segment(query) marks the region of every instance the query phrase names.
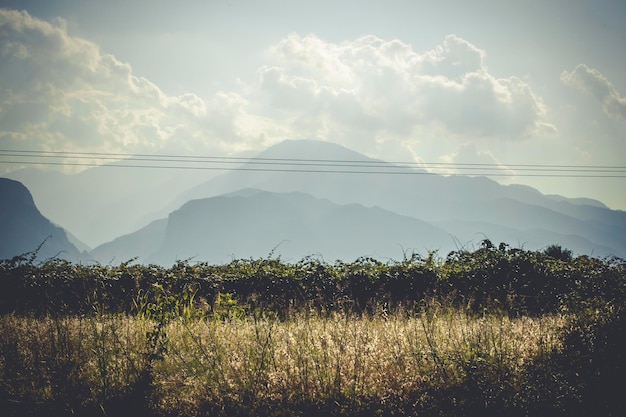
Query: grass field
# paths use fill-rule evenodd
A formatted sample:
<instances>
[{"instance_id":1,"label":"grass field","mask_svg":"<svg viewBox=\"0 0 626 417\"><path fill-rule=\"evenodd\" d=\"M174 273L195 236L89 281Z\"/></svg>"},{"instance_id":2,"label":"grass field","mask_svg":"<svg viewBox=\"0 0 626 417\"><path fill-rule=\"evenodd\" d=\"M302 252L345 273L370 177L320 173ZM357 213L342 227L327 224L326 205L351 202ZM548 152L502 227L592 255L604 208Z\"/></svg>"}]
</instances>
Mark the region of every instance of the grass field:
<instances>
[{"instance_id":1,"label":"grass field","mask_svg":"<svg viewBox=\"0 0 626 417\"><path fill-rule=\"evenodd\" d=\"M359 261L353 264L293 266L279 262L251 261L220 267L179 265L169 270L124 265L118 268L80 267L62 263L40 265L3 263L0 294L0 405L4 416L404 416L536 416L623 416L624 328L624 262L587 259L555 261L532 253L506 252L493 249L435 266L429 258L398 266ZM14 294L34 294L25 302ZM511 289L512 279L526 293ZM489 282L489 288L474 282Z\"/></svg>"},{"instance_id":2,"label":"grass field","mask_svg":"<svg viewBox=\"0 0 626 417\"><path fill-rule=\"evenodd\" d=\"M13 394L15 409L36 405L61 407L67 413L119 407L130 402L146 411L167 415L229 414L239 408L261 414L273 407L286 413L288 408L295 414L303 407L331 407L337 413L384 412L390 407L407 407L417 394L425 396L418 408L433 406L432 392L462 387L477 390L481 397L481 408L515 406L516 397L523 395L529 365L543 361L562 349L562 331L567 321L562 315L510 318L497 314L478 317L434 304L417 313L379 311L373 315L299 313L285 320L260 316L221 319L175 318L162 327L153 320L117 315L53 318L1 317L0 321L2 382L5 394Z\"/></svg>"}]
</instances>

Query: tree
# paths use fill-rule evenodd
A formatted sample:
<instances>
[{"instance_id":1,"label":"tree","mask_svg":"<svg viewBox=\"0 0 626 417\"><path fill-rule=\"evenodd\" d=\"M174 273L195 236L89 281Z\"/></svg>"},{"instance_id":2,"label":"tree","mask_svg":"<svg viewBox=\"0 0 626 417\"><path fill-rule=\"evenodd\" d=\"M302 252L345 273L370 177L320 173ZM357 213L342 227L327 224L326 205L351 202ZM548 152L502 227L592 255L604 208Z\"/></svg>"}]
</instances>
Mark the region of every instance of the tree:
<instances>
[{"instance_id":1,"label":"tree","mask_svg":"<svg viewBox=\"0 0 626 417\"><path fill-rule=\"evenodd\" d=\"M545 248L543 252L545 255L565 262L569 262L573 259L573 255L572 251L561 247L561 246L556 244L552 244Z\"/></svg>"}]
</instances>

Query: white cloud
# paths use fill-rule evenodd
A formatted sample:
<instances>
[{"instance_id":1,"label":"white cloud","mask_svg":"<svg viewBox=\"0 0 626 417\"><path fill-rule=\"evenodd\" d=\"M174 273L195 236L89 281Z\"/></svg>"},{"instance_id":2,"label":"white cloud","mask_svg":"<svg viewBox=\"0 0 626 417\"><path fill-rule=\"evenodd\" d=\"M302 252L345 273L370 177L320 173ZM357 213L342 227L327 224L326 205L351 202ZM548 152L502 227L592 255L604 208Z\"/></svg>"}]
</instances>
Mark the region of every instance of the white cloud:
<instances>
[{"instance_id":1,"label":"white cloud","mask_svg":"<svg viewBox=\"0 0 626 417\"><path fill-rule=\"evenodd\" d=\"M164 148L206 154L260 148L287 138L319 138L341 142L362 151L377 148L395 149L419 136L428 134L466 141L480 138L517 140L555 130L545 120L546 106L528 85L516 77L498 78L490 74L485 64L486 53L465 40L451 34L431 51L419 53L401 40L384 40L372 35L340 43L328 42L314 35L289 35L268 50L265 65L257 69L256 78L236 92L220 92L207 99L191 93L170 97L149 80L136 74L131 65L103 52L95 43L70 35L64 21L45 22L25 13L0 9L0 139L15 148L112 152L149 152Z\"/></svg>"},{"instance_id":2,"label":"white cloud","mask_svg":"<svg viewBox=\"0 0 626 417\"><path fill-rule=\"evenodd\" d=\"M443 45L438 46L434 49L425 53L421 58L420 72L425 75L440 76L450 79L462 79L467 73L484 73L488 71L483 62L486 56L485 51L481 50L460 37L453 35L448 35L444 40Z\"/></svg>"},{"instance_id":3,"label":"white cloud","mask_svg":"<svg viewBox=\"0 0 626 417\"><path fill-rule=\"evenodd\" d=\"M479 150L475 144L471 143L462 144L455 152L442 156L440 159L443 163L451 165L442 169L435 170L436 173L471 175L486 175L493 174L498 177L498 181L503 182L510 182L510 179L500 178L502 176L508 176L513 177L515 172L499 161L496 158L490 151L484 150Z\"/></svg>"},{"instance_id":4,"label":"white cloud","mask_svg":"<svg viewBox=\"0 0 626 417\"><path fill-rule=\"evenodd\" d=\"M626 123L626 97L621 95L615 88L611 82L599 71L584 64L580 64L571 72L564 71L561 75L562 82L569 86L573 87L586 92L590 94L602 103L604 112L610 116L620 120Z\"/></svg>"},{"instance_id":5,"label":"white cloud","mask_svg":"<svg viewBox=\"0 0 626 417\"><path fill-rule=\"evenodd\" d=\"M245 112L246 100L236 93L220 93L207 101L194 94L167 96L154 84L145 78L135 75L131 66L100 50L96 44L69 34L63 21L47 22L32 17L27 13L0 9L0 138L22 148L79 151L128 152L150 152L176 143L177 147L196 152L229 151L255 139L245 135L259 135L249 128L250 119Z\"/></svg>"},{"instance_id":6,"label":"white cloud","mask_svg":"<svg viewBox=\"0 0 626 417\"><path fill-rule=\"evenodd\" d=\"M312 35L303 37L292 34L270 49L269 56L277 66L263 68L259 71L256 86L262 100L282 111L282 116L287 118L291 115L297 124L305 117L314 134L321 134L332 124L331 132L350 131L361 136L369 134L372 140L382 132L392 135L408 136L416 129L431 125L445 128L449 134L465 138L479 138L522 139L537 134L553 133L556 129L545 121L546 107L540 97L536 96L528 85L517 77L497 78L489 73L484 63L486 53L464 40L454 35L447 36L442 45L422 54L415 52L410 46L398 40L386 41L370 35L350 42L331 43Z\"/></svg>"}]
</instances>

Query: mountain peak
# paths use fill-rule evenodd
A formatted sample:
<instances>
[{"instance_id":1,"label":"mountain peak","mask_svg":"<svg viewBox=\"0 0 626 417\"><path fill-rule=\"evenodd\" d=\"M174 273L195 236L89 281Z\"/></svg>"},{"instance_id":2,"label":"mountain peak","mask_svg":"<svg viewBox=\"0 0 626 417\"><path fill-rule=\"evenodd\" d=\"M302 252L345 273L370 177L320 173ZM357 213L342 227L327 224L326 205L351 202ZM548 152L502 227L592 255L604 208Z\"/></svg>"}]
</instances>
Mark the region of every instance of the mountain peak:
<instances>
[{"instance_id":1,"label":"mountain peak","mask_svg":"<svg viewBox=\"0 0 626 417\"><path fill-rule=\"evenodd\" d=\"M257 158L304 159L344 160L365 161L371 161L372 159L362 154L335 143L320 140L304 139L300 139L292 140L285 140L270 147L258 154Z\"/></svg>"},{"instance_id":2,"label":"mountain peak","mask_svg":"<svg viewBox=\"0 0 626 417\"><path fill-rule=\"evenodd\" d=\"M16 215L16 214L25 210L29 211L36 210L32 196L28 189L20 182L18 181L6 178L0 178L0 190L2 197L0 200L0 211L3 217Z\"/></svg>"}]
</instances>

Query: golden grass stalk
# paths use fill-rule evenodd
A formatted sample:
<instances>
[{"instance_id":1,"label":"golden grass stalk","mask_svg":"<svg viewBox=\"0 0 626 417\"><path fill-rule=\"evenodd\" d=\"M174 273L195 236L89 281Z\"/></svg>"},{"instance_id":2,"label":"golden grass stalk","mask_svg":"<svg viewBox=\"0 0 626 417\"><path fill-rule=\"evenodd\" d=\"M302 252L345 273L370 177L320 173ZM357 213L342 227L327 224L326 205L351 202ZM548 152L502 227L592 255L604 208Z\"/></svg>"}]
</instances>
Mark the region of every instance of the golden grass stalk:
<instances>
[{"instance_id":1,"label":"golden grass stalk","mask_svg":"<svg viewBox=\"0 0 626 417\"><path fill-rule=\"evenodd\" d=\"M434 387L453 386L477 371L491 378L518 378L526 362L560 348L559 331L567 321L562 315L510 318L503 315L472 316L459 309L431 307L419 313L398 312L359 316L348 313L321 314L302 312L282 321L269 317L249 316L239 319L213 319L173 320L166 325L167 345L163 359L152 366L151 406L160 411L193 415L208 404L214 407L225 407L229 404L296 403L319 403L330 399L354 405L367 398L385 399ZM61 399L72 406L101 404L126 394L147 367L147 335L156 324L148 320L116 315L103 315L95 317L30 318L7 315L0 317L0 389L14 401L39 402Z\"/></svg>"}]
</instances>

